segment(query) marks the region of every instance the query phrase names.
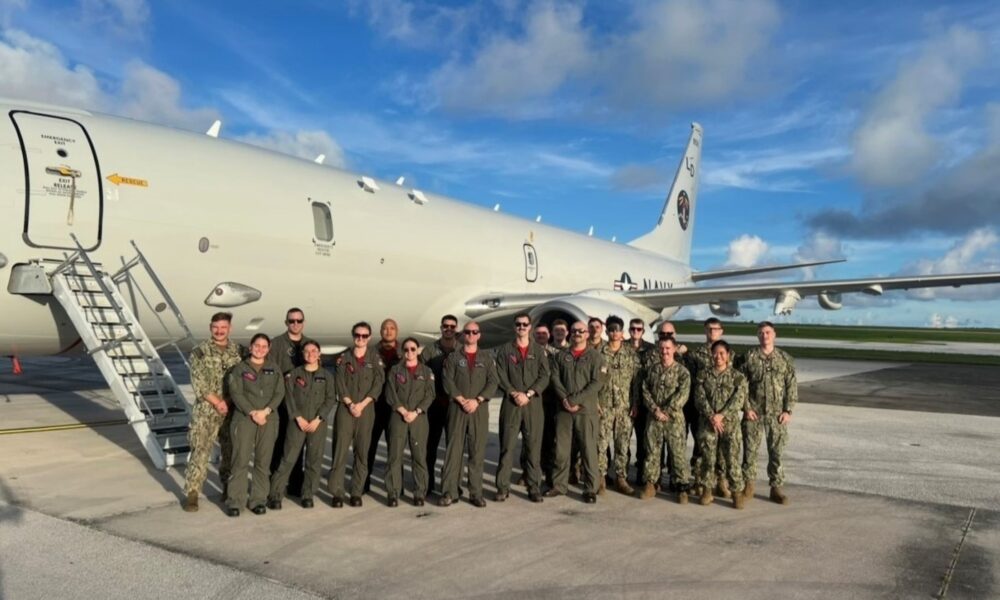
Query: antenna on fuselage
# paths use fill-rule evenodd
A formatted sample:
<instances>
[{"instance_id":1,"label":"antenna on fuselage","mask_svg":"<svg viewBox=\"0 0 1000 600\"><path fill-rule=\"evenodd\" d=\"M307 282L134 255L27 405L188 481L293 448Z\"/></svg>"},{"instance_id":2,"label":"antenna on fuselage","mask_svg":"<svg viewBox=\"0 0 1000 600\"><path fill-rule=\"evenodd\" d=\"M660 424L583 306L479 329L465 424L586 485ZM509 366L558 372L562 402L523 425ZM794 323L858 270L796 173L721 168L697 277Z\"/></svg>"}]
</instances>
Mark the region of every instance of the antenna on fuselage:
<instances>
[{"instance_id":1,"label":"antenna on fuselage","mask_svg":"<svg viewBox=\"0 0 1000 600\"><path fill-rule=\"evenodd\" d=\"M396 186L401 186L404 184L405 180L405 176L400 176L395 182Z\"/></svg>"},{"instance_id":2,"label":"antenna on fuselage","mask_svg":"<svg viewBox=\"0 0 1000 600\"><path fill-rule=\"evenodd\" d=\"M314 159L314 163L322 165L324 162L326 157L325 154L320 154Z\"/></svg>"},{"instance_id":3,"label":"antenna on fuselage","mask_svg":"<svg viewBox=\"0 0 1000 600\"><path fill-rule=\"evenodd\" d=\"M542 220L542 216L540 215L539 214L536 218L536 222L540 223Z\"/></svg>"},{"instance_id":4,"label":"antenna on fuselage","mask_svg":"<svg viewBox=\"0 0 1000 600\"><path fill-rule=\"evenodd\" d=\"M590 226L590 227L587 235L592 237L594 232L594 225Z\"/></svg>"},{"instance_id":5,"label":"antenna on fuselage","mask_svg":"<svg viewBox=\"0 0 1000 600\"><path fill-rule=\"evenodd\" d=\"M217 138L221 130L221 126L222 124L221 120L215 120L211 126L206 133L209 137Z\"/></svg>"},{"instance_id":6,"label":"antenna on fuselage","mask_svg":"<svg viewBox=\"0 0 1000 600\"><path fill-rule=\"evenodd\" d=\"M494 205L493 210L495 212L499 212L500 208L501 205L498 203Z\"/></svg>"}]
</instances>

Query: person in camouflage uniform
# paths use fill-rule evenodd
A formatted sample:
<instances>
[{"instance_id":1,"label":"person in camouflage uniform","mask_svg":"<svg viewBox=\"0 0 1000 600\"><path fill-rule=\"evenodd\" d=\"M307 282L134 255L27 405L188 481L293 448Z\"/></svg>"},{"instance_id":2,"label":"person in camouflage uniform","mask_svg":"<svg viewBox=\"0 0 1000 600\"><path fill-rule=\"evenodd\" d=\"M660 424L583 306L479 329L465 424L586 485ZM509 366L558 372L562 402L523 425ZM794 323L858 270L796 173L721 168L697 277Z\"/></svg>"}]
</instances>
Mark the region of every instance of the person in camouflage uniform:
<instances>
[{"instance_id":1,"label":"person in camouflage uniform","mask_svg":"<svg viewBox=\"0 0 1000 600\"><path fill-rule=\"evenodd\" d=\"M686 428L683 407L688 401L691 384L690 376L686 368L676 361L677 343L669 336L658 342L660 361L649 367L642 386L644 403L650 416L642 442L647 447L646 464L639 467L645 470L644 479L645 483L639 498L650 498L656 494L655 483L659 481L661 470L661 448L665 441L669 448L671 481L676 483L679 503L686 504L689 477L686 456Z\"/></svg>"},{"instance_id":2,"label":"person in camouflage uniform","mask_svg":"<svg viewBox=\"0 0 1000 600\"><path fill-rule=\"evenodd\" d=\"M639 371L633 379L630 393L631 397L630 401L635 411L635 415L633 424L637 439L635 484L640 486L644 485L645 446L644 439L648 415L642 396L642 384L647 371L647 364L650 354L656 354L656 345L643 339L643 335L645 331L645 322L639 318L632 318L629 323L629 343L636 352L639 364Z\"/></svg>"},{"instance_id":3,"label":"person in camouflage uniform","mask_svg":"<svg viewBox=\"0 0 1000 600\"><path fill-rule=\"evenodd\" d=\"M632 383L639 369L639 359L631 344L624 343L624 321L619 317L611 314L605 323L610 340L600 348L603 361L602 371L606 377L605 383L598 396L599 402L600 428L598 438L599 494L603 491L608 469L608 452L614 457L616 475L615 489L621 493L631 495L634 491L627 482L628 465L633 427L633 406L631 400Z\"/></svg>"},{"instance_id":4,"label":"person in camouflage uniform","mask_svg":"<svg viewBox=\"0 0 1000 600\"><path fill-rule=\"evenodd\" d=\"M703 455L699 465L698 483L701 488L701 505L711 504L713 497L712 492L716 482L716 455L724 455L726 460L718 461L725 469L719 476L728 480L735 508L742 509L744 504L742 470L741 462L743 450L742 439L741 412L747 404L748 390L746 378L737 370L730 366L731 348L727 342L720 340L712 343L713 368L699 372L695 388L695 399L701 419L698 434L698 441Z\"/></svg>"},{"instance_id":5,"label":"person in camouflage uniform","mask_svg":"<svg viewBox=\"0 0 1000 600\"><path fill-rule=\"evenodd\" d=\"M788 438L787 426L798 397L798 390L793 358L785 352L775 347L776 331L772 323L766 321L759 323L757 331L759 346L748 350L739 365L749 384L749 405L742 425L744 441L744 450L742 466L746 486L744 492L746 499L752 498L757 471L757 457L762 435L766 432L768 459L767 473L771 490L770 499L780 504L787 504L788 500L782 489L785 480L781 457Z\"/></svg>"},{"instance_id":6,"label":"person in camouflage uniform","mask_svg":"<svg viewBox=\"0 0 1000 600\"><path fill-rule=\"evenodd\" d=\"M713 343L722 339L724 331L721 321L715 317L709 317L704 323L705 343L684 354L684 362L692 377L692 382L697 382L700 373L714 369L714 363L711 348ZM701 453L700 446L697 442L698 436L698 428L702 422L698 412L699 408L694 400L695 387L692 387L691 397L685 408L685 415L691 435L695 441L695 447L691 461L692 467L696 472L700 470ZM728 499L731 495L726 477L717 477L719 487L717 494ZM727 471L727 467L724 463L727 457L720 454L716 457L717 463L715 467L718 476ZM730 355L730 367L732 364L732 355Z\"/></svg>"},{"instance_id":7,"label":"person in camouflage uniform","mask_svg":"<svg viewBox=\"0 0 1000 600\"><path fill-rule=\"evenodd\" d=\"M185 469L184 501L183 509L188 512L198 511L198 497L206 479L212 450L217 439L220 443L222 456L219 466L219 474L225 500L231 465L232 447L230 435L230 404L224 392L224 378L229 369L240 362L245 354L245 348L229 339L232 317L231 313L221 312L212 316L210 327L211 338L197 345L191 353L191 381L195 396L188 436L191 453Z\"/></svg>"}]
</instances>

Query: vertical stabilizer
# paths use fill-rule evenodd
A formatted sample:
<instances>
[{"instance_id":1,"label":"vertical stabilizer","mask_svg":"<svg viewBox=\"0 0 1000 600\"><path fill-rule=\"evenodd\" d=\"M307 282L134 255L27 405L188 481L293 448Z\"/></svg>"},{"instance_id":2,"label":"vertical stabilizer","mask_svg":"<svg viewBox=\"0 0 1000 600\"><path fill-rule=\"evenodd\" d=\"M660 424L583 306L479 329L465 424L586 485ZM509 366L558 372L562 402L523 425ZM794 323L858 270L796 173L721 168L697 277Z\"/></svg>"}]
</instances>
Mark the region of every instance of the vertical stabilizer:
<instances>
[{"instance_id":1,"label":"vertical stabilizer","mask_svg":"<svg viewBox=\"0 0 1000 600\"><path fill-rule=\"evenodd\" d=\"M699 123L692 123L692 130L685 152L682 157L656 226L648 233L630 242L633 247L658 253L673 259L689 264L695 218L698 182L703 131Z\"/></svg>"}]
</instances>

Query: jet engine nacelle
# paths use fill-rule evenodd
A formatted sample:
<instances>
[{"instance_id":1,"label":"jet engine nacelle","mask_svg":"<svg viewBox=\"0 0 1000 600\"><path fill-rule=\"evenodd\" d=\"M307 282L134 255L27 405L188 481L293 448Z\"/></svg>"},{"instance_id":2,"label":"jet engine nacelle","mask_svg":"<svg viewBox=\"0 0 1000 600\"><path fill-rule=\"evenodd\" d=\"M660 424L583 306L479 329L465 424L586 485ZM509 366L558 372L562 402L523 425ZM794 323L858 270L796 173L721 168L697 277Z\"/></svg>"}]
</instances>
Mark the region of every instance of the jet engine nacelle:
<instances>
[{"instance_id":1,"label":"jet engine nacelle","mask_svg":"<svg viewBox=\"0 0 1000 600\"><path fill-rule=\"evenodd\" d=\"M734 300L727 300L725 301L709 303L709 308L714 315L721 317L736 317L740 315L739 302Z\"/></svg>"},{"instance_id":2,"label":"jet engine nacelle","mask_svg":"<svg viewBox=\"0 0 1000 600\"><path fill-rule=\"evenodd\" d=\"M658 317L658 313L650 310L636 303L620 298L611 299L602 297L598 295L578 294L548 301L535 307L529 313L533 322L545 323L550 325L557 318L565 319L570 325L576 321L586 322L591 317L597 317L604 321L610 315L616 315L623 319L626 328L631 318L639 318L648 324ZM628 334L626 329L626 338Z\"/></svg>"},{"instance_id":3,"label":"jet engine nacelle","mask_svg":"<svg viewBox=\"0 0 1000 600\"><path fill-rule=\"evenodd\" d=\"M818 302L821 307L826 310L840 310L843 306L841 293L829 292L821 292L817 298Z\"/></svg>"}]
</instances>

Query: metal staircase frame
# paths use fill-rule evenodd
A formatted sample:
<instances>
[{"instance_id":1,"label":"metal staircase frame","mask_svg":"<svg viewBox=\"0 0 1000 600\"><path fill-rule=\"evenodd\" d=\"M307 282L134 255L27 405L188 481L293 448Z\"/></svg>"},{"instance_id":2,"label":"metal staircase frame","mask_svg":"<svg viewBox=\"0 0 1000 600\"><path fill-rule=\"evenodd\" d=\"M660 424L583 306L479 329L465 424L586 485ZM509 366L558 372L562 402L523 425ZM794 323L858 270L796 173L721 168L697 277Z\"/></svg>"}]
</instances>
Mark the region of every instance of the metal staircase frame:
<instances>
[{"instance_id":1,"label":"metal staircase frame","mask_svg":"<svg viewBox=\"0 0 1000 600\"><path fill-rule=\"evenodd\" d=\"M49 273L54 295L63 307L115 396L154 464L159 469L186 462L188 454L187 432L190 419L190 407L158 352L163 347L172 346L187 364L179 343L194 339L179 309L138 247L132 242L137 255L111 276L92 260L75 235L70 234L77 248ZM126 283L141 296L163 328L169 333L167 327L131 274L131 269L139 264L143 267L185 332L185 336L154 347L135 315L117 288L116 283Z\"/></svg>"}]
</instances>

